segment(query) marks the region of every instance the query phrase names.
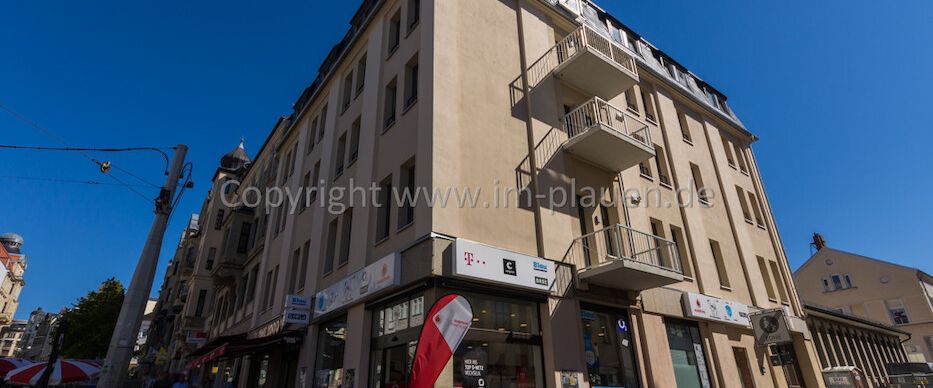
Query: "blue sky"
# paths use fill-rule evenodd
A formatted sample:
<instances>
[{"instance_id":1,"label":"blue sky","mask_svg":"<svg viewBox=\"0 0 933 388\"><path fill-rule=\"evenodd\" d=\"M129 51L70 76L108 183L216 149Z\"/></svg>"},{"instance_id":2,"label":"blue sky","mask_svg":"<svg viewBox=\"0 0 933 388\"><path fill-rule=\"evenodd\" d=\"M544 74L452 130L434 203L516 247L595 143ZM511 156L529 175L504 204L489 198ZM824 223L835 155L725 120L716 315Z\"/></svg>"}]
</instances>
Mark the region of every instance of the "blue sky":
<instances>
[{"instance_id":1,"label":"blue sky","mask_svg":"<svg viewBox=\"0 0 933 388\"><path fill-rule=\"evenodd\" d=\"M933 189L927 169L932 165L928 91L933 89L932 2L909 0L894 8L867 1L701 2L602 0L605 8L729 96L731 105L748 127L762 139L754 146L786 249L794 268L809 256L809 236L815 230L825 234L831 246L933 270L922 243L933 234L926 194ZM166 235L156 286L189 213L197 211L219 157L245 136L249 153L254 153L280 114L287 114L294 100L315 75L322 58L343 33L359 2L224 2L202 1L126 2L111 0L96 2L47 1L5 2L0 9L0 102L39 123L72 146L116 147L189 145L196 187L186 193ZM111 275L128 282L152 219L151 205L124 187L37 182L2 178L0 231L14 231L25 236L29 266L17 318L23 318L38 305L53 311L68 305ZM113 182L79 154L1 150L0 176L57 178ZM161 157L147 153L95 155L156 184L163 182ZM0 143L58 146L55 140L0 112ZM142 184L128 175L114 171L126 183ZM138 187L147 197L155 196L155 189Z\"/></svg>"}]
</instances>

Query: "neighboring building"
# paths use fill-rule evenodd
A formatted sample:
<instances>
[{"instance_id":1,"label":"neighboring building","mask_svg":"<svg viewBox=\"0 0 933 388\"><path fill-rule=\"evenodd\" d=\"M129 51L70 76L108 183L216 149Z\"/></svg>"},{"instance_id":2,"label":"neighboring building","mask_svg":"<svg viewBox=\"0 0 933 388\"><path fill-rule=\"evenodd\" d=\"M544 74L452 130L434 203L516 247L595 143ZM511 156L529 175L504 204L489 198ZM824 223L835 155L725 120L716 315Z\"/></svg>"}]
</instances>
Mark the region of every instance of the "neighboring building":
<instances>
[{"instance_id":1,"label":"neighboring building","mask_svg":"<svg viewBox=\"0 0 933 388\"><path fill-rule=\"evenodd\" d=\"M842 310L846 313L876 321L892 324L899 329L911 334L910 339L903 344L910 362L924 362L933 361L933 277L921 270L828 247L822 236L815 234L813 244L818 250L793 273L800 297L807 302Z\"/></svg>"},{"instance_id":2,"label":"neighboring building","mask_svg":"<svg viewBox=\"0 0 933 388\"><path fill-rule=\"evenodd\" d=\"M27 321L19 320L14 320L11 324L0 329L0 357L12 358L17 356L20 342L22 339L26 327Z\"/></svg>"},{"instance_id":3,"label":"neighboring building","mask_svg":"<svg viewBox=\"0 0 933 388\"><path fill-rule=\"evenodd\" d=\"M19 304L19 297L25 284L24 275L26 268L26 255L22 252L23 238L17 234L13 233L0 234L0 327L11 323Z\"/></svg>"},{"instance_id":4,"label":"neighboring building","mask_svg":"<svg viewBox=\"0 0 933 388\"><path fill-rule=\"evenodd\" d=\"M33 311L26 323L22 339L19 346L18 357L33 360L43 360L48 359L52 346L50 339L51 334L58 322L59 314L45 312L41 307Z\"/></svg>"},{"instance_id":5,"label":"neighboring building","mask_svg":"<svg viewBox=\"0 0 933 388\"><path fill-rule=\"evenodd\" d=\"M906 362L906 354L901 343L910 338L910 334L889 325L854 316L837 309L823 307L810 304L803 304L807 317L807 325L813 337L820 364L823 369L844 366L856 366L864 373L871 387L887 387L888 375L885 368L886 364Z\"/></svg>"},{"instance_id":6,"label":"neighboring building","mask_svg":"<svg viewBox=\"0 0 933 388\"><path fill-rule=\"evenodd\" d=\"M425 313L435 300L449 291L464 294L474 306L475 320L439 386L470 386L477 382L462 373L465 360L483 360L487 386L558 387L563 379L579 379L579 386L674 387L822 387L817 357L750 144L756 140L726 104L725 96L589 1L405 0L364 0L343 40L328 54L316 78L295 103L291 114L278 120L252 160L241 145L221 158L196 226L186 229L165 277L149 342L158 370L189 371L218 385L292 387L382 386L403 385ZM766 348L757 346L746 313L778 307L789 315L792 343ZM316 201L310 206L252 208L237 202L258 203L267 188L284 188ZM287 294L315 299L311 324L286 323L283 316ZM423 189L423 194L456 190L447 206L395 199L394 192ZM380 187L376 206L350 201L356 189L373 185ZM476 206L457 206L457 194L482 192ZM563 189L563 203L546 202L540 198ZM770 353L780 353L789 364L771 366ZM310 193L298 190L320 184L326 191ZM190 274L184 273L191 251L195 256Z\"/></svg>"},{"instance_id":7,"label":"neighboring building","mask_svg":"<svg viewBox=\"0 0 933 388\"><path fill-rule=\"evenodd\" d=\"M135 368L139 363L141 357L145 355L145 354L141 352L147 344L150 327L155 316L155 310L158 303L158 299L150 298L147 302L145 307L143 320L141 322L140 328L137 337L136 344L134 347L134 354L130 361L131 369Z\"/></svg>"}]
</instances>

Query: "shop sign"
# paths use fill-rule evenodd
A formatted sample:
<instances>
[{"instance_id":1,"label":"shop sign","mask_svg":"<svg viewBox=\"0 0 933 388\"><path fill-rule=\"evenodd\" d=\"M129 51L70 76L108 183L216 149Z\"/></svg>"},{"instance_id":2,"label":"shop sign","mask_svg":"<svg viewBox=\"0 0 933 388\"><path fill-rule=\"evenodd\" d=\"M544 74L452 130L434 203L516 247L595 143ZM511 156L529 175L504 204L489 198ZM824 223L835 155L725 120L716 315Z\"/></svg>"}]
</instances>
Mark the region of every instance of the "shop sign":
<instances>
[{"instance_id":1,"label":"shop sign","mask_svg":"<svg viewBox=\"0 0 933 388\"><path fill-rule=\"evenodd\" d=\"M683 302L686 316L690 317L715 321L748 327L750 325L749 316L749 309L747 305L733 301L718 298L702 294L688 292L683 294Z\"/></svg>"},{"instance_id":2,"label":"shop sign","mask_svg":"<svg viewBox=\"0 0 933 388\"><path fill-rule=\"evenodd\" d=\"M763 310L750 315L750 319L757 345L762 346L768 345L789 343L793 342L784 310L781 308L773 309Z\"/></svg>"},{"instance_id":3,"label":"shop sign","mask_svg":"<svg viewBox=\"0 0 933 388\"><path fill-rule=\"evenodd\" d=\"M290 309L284 309L284 324L294 324L305 325L309 324L310 320L310 313L308 310Z\"/></svg>"},{"instance_id":4,"label":"shop sign","mask_svg":"<svg viewBox=\"0 0 933 388\"><path fill-rule=\"evenodd\" d=\"M199 346L203 345L207 343L208 334L204 331L200 331L188 330L186 336L186 343Z\"/></svg>"},{"instance_id":5,"label":"shop sign","mask_svg":"<svg viewBox=\"0 0 933 388\"><path fill-rule=\"evenodd\" d=\"M392 253L341 280L315 295L314 308L314 317L320 316L345 306L362 300L372 294L398 284L400 280L400 254Z\"/></svg>"},{"instance_id":6,"label":"shop sign","mask_svg":"<svg viewBox=\"0 0 933 388\"><path fill-rule=\"evenodd\" d=\"M284 315L277 317L255 329L251 330L247 333L247 339L251 339L260 338L271 336L280 333L284 327L285 322L284 319Z\"/></svg>"},{"instance_id":7,"label":"shop sign","mask_svg":"<svg viewBox=\"0 0 933 388\"><path fill-rule=\"evenodd\" d=\"M456 247L454 257L453 271L455 275L491 282L500 283L543 291L550 291L555 281L556 264L549 260L496 248L464 239L457 239L455 243Z\"/></svg>"},{"instance_id":8,"label":"shop sign","mask_svg":"<svg viewBox=\"0 0 933 388\"><path fill-rule=\"evenodd\" d=\"M285 307L286 309L305 310L310 310L311 306L311 299L300 295L286 295Z\"/></svg>"}]
</instances>

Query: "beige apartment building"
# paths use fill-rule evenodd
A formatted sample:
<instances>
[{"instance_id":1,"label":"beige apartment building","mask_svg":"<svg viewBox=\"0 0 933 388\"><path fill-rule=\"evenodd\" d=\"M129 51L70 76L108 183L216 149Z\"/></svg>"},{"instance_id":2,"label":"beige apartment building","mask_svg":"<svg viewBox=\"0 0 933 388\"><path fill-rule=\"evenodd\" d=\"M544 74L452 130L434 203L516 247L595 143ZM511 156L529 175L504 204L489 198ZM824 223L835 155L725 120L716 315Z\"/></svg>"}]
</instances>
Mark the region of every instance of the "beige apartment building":
<instances>
[{"instance_id":1,"label":"beige apartment building","mask_svg":"<svg viewBox=\"0 0 933 388\"><path fill-rule=\"evenodd\" d=\"M17 234L13 233L0 234L0 327L11 324L19 303L19 297L25 284L24 275L26 268L26 255L22 252L23 238Z\"/></svg>"},{"instance_id":2,"label":"beige apartment building","mask_svg":"<svg viewBox=\"0 0 933 388\"><path fill-rule=\"evenodd\" d=\"M436 386L553 387L821 387L819 364L750 144L756 140L727 105L724 95L590 1L506 0L365 0L351 21L351 29L327 56L315 78L250 159L243 144L223 156L195 225L187 229L166 278L149 341L149 352L168 356L157 370L186 371L211 386L272 387L375 387L405 384L424 316L434 301L451 291L466 296L473 305L474 323ZM764 309L783 309L788 319L790 342L757 347L748 315ZM276 207L270 189L285 189L313 202L291 201ZM480 376L463 374L465 360L485 366ZM421 200L398 200L393 193L422 190Z\"/></svg>"},{"instance_id":3,"label":"beige apartment building","mask_svg":"<svg viewBox=\"0 0 933 388\"><path fill-rule=\"evenodd\" d=\"M933 277L921 270L828 247L821 235L815 235L814 244L818 251L793 273L801 298L807 302L838 309L846 313L891 325L911 335L903 344L907 360L914 362L927 362L933 360Z\"/></svg>"}]
</instances>

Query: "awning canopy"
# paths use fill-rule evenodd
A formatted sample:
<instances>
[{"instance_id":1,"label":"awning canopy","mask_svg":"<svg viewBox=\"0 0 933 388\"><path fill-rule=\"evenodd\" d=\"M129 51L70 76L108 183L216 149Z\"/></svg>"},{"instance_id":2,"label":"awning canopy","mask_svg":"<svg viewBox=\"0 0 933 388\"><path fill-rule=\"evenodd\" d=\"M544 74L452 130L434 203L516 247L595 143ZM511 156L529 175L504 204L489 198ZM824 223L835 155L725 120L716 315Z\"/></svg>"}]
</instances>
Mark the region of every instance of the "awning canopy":
<instances>
[{"instance_id":1,"label":"awning canopy","mask_svg":"<svg viewBox=\"0 0 933 388\"><path fill-rule=\"evenodd\" d=\"M187 356L194 358L187 364L186 369L196 368L214 360L223 357L235 356L265 350L274 346L296 344L300 344L303 339L304 331L288 331L269 336L251 339L246 339L245 335L241 335L220 337L212 341L203 347L196 350Z\"/></svg>"}]
</instances>

